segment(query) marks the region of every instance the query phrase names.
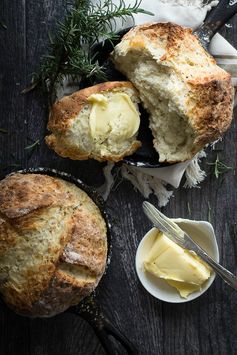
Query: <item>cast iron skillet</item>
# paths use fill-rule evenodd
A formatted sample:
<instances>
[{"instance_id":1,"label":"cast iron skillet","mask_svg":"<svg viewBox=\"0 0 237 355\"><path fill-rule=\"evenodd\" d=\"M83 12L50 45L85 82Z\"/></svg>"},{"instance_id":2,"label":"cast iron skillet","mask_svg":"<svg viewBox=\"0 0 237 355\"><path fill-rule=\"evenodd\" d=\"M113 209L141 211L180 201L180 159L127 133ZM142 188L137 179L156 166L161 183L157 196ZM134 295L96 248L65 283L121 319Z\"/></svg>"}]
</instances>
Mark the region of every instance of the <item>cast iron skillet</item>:
<instances>
[{"instance_id":1,"label":"cast iron skillet","mask_svg":"<svg viewBox=\"0 0 237 355\"><path fill-rule=\"evenodd\" d=\"M139 129L138 138L142 143L142 147L137 150L133 155L124 158L124 162L130 165L148 168L157 168L166 166L171 164L159 163L159 155L153 147L153 137L149 128L148 115L146 111L140 107L141 115L141 124ZM218 5L210 11L204 22L194 33L199 39L204 48L207 49L212 38L217 32L237 11L237 4L231 5L235 0L220 0ZM130 27L118 32L118 38L115 40L106 40L95 45L92 50L95 56L95 59L105 68L105 72L107 77L107 81L126 80L128 79L115 69L113 63L109 60L109 56L112 51L114 46L118 44L122 38L132 27ZM99 83L99 81L95 81L93 84Z\"/></svg>"},{"instance_id":2,"label":"cast iron skillet","mask_svg":"<svg viewBox=\"0 0 237 355\"><path fill-rule=\"evenodd\" d=\"M125 335L122 334L119 329L115 327L103 313L100 306L97 302L95 293L92 293L91 295L85 298L76 306L69 308L66 312L72 313L80 316L90 324L100 341L107 355L117 354L116 350L118 347L123 348L123 354L127 353L132 355L139 354L136 348ZM84 191L85 191L98 207L106 223L108 232L107 233L108 250L107 263L108 268L108 260L111 256L111 238L110 231L111 227L108 215L105 210L104 201L102 197L95 191L81 181L66 173L57 171L53 169L38 167L40 168L31 168L18 171L15 173L29 173L46 174L50 176L60 178L73 183ZM117 345L111 341L111 335L117 343ZM1 303L4 304L1 300L0 298Z\"/></svg>"}]
</instances>

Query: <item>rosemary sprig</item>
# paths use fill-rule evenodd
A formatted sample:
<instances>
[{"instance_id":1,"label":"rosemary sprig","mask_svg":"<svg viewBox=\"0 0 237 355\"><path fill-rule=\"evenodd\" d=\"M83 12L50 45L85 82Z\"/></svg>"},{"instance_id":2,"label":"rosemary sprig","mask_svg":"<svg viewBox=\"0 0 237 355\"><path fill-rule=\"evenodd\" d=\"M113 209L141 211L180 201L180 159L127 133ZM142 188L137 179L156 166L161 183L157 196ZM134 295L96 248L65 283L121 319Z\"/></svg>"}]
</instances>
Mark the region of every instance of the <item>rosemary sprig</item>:
<instances>
[{"instance_id":1,"label":"rosemary sprig","mask_svg":"<svg viewBox=\"0 0 237 355\"><path fill-rule=\"evenodd\" d=\"M0 133L7 134L7 130L2 128L0 128Z\"/></svg>"},{"instance_id":2,"label":"rosemary sprig","mask_svg":"<svg viewBox=\"0 0 237 355\"><path fill-rule=\"evenodd\" d=\"M213 166L213 171L216 178L218 179L220 175L225 173L233 169L231 166L228 166L221 161L220 160L218 155L217 154L215 162L209 163L206 164Z\"/></svg>"},{"instance_id":3,"label":"rosemary sprig","mask_svg":"<svg viewBox=\"0 0 237 355\"><path fill-rule=\"evenodd\" d=\"M191 216L191 209L190 204L191 203L187 202L187 208L189 216Z\"/></svg>"},{"instance_id":4,"label":"rosemary sprig","mask_svg":"<svg viewBox=\"0 0 237 355\"><path fill-rule=\"evenodd\" d=\"M0 28L5 29L6 31L7 27L8 26L4 25L6 24L1 21L0 22Z\"/></svg>"},{"instance_id":5,"label":"rosemary sprig","mask_svg":"<svg viewBox=\"0 0 237 355\"><path fill-rule=\"evenodd\" d=\"M209 223L212 223L212 208L209 201L207 202L208 208L208 219Z\"/></svg>"},{"instance_id":6,"label":"rosemary sprig","mask_svg":"<svg viewBox=\"0 0 237 355\"><path fill-rule=\"evenodd\" d=\"M150 15L154 15L146 10L140 8L141 0L135 0L134 5L126 5L124 0L120 0L118 5L114 4L112 0L105 0L103 4L100 2L95 5L89 0L77 0L72 4L67 4L65 18L63 22L58 22L57 31L55 37L49 36L50 46L50 54L44 56L40 66L39 72L33 75L32 85L23 91L23 93L30 91L36 86L40 84L45 88L51 98L55 93L57 85L61 83L66 76L73 80L81 81L94 78L105 79L105 75L103 69L96 60L91 50L92 46L101 40L107 39L112 40L117 38L115 19L122 19L123 22L126 17L131 17L135 14L141 13Z\"/></svg>"},{"instance_id":7,"label":"rosemary sprig","mask_svg":"<svg viewBox=\"0 0 237 355\"><path fill-rule=\"evenodd\" d=\"M35 147L40 145L40 141L38 138L35 142L30 145L27 146L23 149L28 150L30 150L35 148Z\"/></svg>"}]
</instances>

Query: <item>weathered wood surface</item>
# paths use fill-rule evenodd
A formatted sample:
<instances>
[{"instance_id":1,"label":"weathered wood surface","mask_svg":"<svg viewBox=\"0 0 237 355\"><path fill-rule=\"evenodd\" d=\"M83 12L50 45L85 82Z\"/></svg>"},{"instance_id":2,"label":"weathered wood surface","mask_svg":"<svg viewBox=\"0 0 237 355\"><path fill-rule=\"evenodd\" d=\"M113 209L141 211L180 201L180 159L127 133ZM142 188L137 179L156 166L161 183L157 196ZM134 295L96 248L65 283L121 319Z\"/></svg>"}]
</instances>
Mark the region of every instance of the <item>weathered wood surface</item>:
<instances>
[{"instance_id":1,"label":"weathered wood surface","mask_svg":"<svg viewBox=\"0 0 237 355\"><path fill-rule=\"evenodd\" d=\"M213 285L206 294L191 303L176 305L168 304L157 301L146 292L139 283L135 273L134 260L136 248L143 235L151 225L143 215L141 210L142 196L134 190L128 182L123 182L110 196L107 203L108 209L113 218L113 257L109 268L98 289L98 298L108 316L138 347L141 355L186 355L198 354L233 355L237 353L237 294L217 278ZM7 30L0 29L0 114L0 127L7 130L7 134L0 134L1 176L22 166L27 167L47 166L72 173L90 185L98 185L102 181L101 165L95 162L75 162L57 157L43 142L32 153L23 148L34 141L44 137L47 118L45 104L37 92L23 96L19 93L29 83L29 75L38 67L40 55L45 52L47 44L47 32L54 27L55 22L62 14L63 0L30 0L12 1L2 0L0 4L0 20L7 25ZM175 196L164 210L169 216L184 217L207 220L211 216L216 232L220 249L222 263L237 274L237 199L236 178L237 134L236 121L222 142L217 145L220 158L234 169L217 180L210 172L211 167L204 162L205 169L210 173L200 188L188 190L181 188L175 192ZM9 310L3 309L0 316L0 355L53 355L57 354L70 355L105 354L91 328L81 318L68 314L63 314L51 319L27 319L16 315ZM223 34L237 47L237 22L232 20L232 28L223 28ZM206 162L215 160L217 151L209 153ZM188 202L192 211L189 217Z\"/></svg>"}]
</instances>

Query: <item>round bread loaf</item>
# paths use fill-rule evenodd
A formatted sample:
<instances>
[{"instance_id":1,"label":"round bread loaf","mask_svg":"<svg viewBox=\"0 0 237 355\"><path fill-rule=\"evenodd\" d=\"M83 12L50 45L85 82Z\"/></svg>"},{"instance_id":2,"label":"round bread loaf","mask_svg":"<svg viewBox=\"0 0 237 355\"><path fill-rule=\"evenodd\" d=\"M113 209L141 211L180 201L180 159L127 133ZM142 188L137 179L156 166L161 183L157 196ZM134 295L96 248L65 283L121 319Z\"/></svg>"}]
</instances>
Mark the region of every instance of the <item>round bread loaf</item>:
<instances>
[{"instance_id":1,"label":"round bread loaf","mask_svg":"<svg viewBox=\"0 0 237 355\"><path fill-rule=\"evenodd\" d=\"M84 160L92 158L101 161L112 161L116 162L122 160L124 156L132 154L141 146L141 142L135 139L138 133L139 124L133 133L127 137L123 137L122 133L128 123L126 122L120 122L120 118L125 112L118 112L115 124L115 129L109 127L106 135L101 138L92 135L90 124L90 116L93 104L88 100L93 95L100 94L109 100L119 93L127 96L139 118L139 113L138 104L139 100L137 91L130 82L106 82L76 92L69 96L66 96L54 104L51 111L48 124L48 129L53 133L45 138L48 146L54 150L58 154L63 157L67 157L74 160ZM101 124L103 123L103 118Z\"/></svg>"},{"instance_id":2,"label":"round bread loaf","mask_svg":"<svg viewBox=\"0 0 237 355\"><path fill-rule=\"evenodd\" d=\"M0 291L6 304L19 314L36 317L52 316L65 310L69 307L77 304L96 287L105 270L107 254L107 234L106 225L98 208L88 195L75 185L61 179L39 174L24 174L16 173L10 175L0 182Z\"/></svg>"},{"instance_id":3,"label":"round bread loaf","mask_svg":"<svg viewBox=\"0 0 237 355\"><path fill-rule=\"evenodd\" d=\"M115 65L134 85L138 89L142 103L150 114L150 125L154 138L154 146L159 154L159 161L172 163L190 159L208 143L215 141L226 131L232 121L233 101L234 92L229 74L218 66L212 56L204 50L196 36L192 34L192 30L170 23L148 23L134 28L125 35L119 44L115 46L112 56Z\"/></svg>"}]
</instances>

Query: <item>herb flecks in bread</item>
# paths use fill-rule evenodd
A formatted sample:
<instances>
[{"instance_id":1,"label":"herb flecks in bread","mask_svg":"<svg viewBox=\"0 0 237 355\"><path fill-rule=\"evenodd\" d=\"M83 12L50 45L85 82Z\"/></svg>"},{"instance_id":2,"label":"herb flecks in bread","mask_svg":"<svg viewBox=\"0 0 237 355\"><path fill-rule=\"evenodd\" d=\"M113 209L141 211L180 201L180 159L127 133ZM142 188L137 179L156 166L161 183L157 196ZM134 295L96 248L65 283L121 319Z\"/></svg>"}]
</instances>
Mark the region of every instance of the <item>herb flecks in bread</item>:
<instances>
[{"instance_id":1,"label":"herb flecks in bread","mask_svg":"<svg viewBox=\"0 0 237 355\"><path fill-rule=\"evenodd\" d=\"M46 137L46 142L50 148L54 149L57 154L76 160L82 160L92 158L101 161L117 161L122 160L124 156L131 154L137 150L141 144L136 138L140 122L138 104L139 100L137 91L130 82L106 82L79 91L58 101L53 105L49 120L48 127L52 134Z\"/></svg>"},{"instance_id":2,"label":"herb flecks in bread","mask_svg":"<svg viewBox=\"0 0 237 355\"><path fill-rule=\"evenodd\" d=\"M232 118L233 96L234 92L229 74L216 65L215 60L203 48L191 30L171 23L152 23L135 27L127 33L115 48L112 54L113 60L118 70L125 74L138 90L143 104L150 114L150 125L154 138L154 145L160 156L160 162L171 162L184 161L191 158L208 143L216 140L229 127Z\"/></svg>"},{"instance_id":3,"label":"herb flecks in bread","mask_svg":"<svg viewBox=\"0 0 237 355\"><path fill-rule=\"evenodd\" d=\"M31 316L52 316L63 311L69 307L78 303L96 287L105 269L107 253L107 234L105 222L98 208L86 193L71 183L45 175L31 174L21 174L17 173L9 176L0 182L0 291L4 300L12 309L21 314Z\"/></svg>"}]
</instances>

